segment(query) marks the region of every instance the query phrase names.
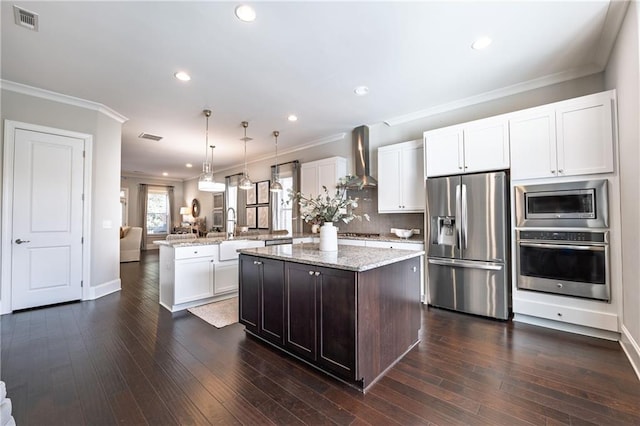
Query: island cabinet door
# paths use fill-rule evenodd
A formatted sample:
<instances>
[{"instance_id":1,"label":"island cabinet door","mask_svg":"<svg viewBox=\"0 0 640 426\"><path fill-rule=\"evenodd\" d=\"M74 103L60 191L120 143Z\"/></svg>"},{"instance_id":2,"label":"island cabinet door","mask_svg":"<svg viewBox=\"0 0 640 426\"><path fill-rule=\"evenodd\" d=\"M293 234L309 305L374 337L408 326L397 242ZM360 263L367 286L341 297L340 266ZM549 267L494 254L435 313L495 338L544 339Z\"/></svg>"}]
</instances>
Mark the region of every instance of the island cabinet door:
<instances>
[{"instance_id":1,"label":"island cabinet door","mask_svg":"<svg viewBox=\"0 0 640 426\"><path fill-rule=\"evenodd\" d=\"M285 293L286 313L285 336L285 347L291 352L311 361L316 361L317 355L316 286L316 277L317 267L289 262L285 262Z\"/></svg>"},{"instance_id":2,"label":"island cabinet door","mask_svg":"<svg viewBox=\"0 0 640 426\"><path fill-rule=\"evenodd\" d=\"M325 369L341 377L351 380L357 380L355 369L356 361L356 301L355 286L356 280L354 272L325 268L319 268L316 282L318 298L318 363Z\"/></svg>"},{"instance_id":3,"label":"island cabinet door","mask_svg":"<svg viewBox=\"0 0 640 426\"><path fill-rule=\"evenodd\" d=\"M260 305L260 285L262 270L260 266L261 259L256 257L241 255L239 262L239 322L244 325L247 329L255 334L259 334Z\"/></svg>"},{"instance_id":4,"label":"island cabinet door","mask_svg":"<svg viewBox=\"0 0 640 426\"><path fill-rule=\"evenodd\" d=\"M284 345L284 261L268 259L261 259L261 265L259 265L262 271L261 284L261 298L259 331L261 336L270 341L279 345Z\"/></svg>"}]
</instances>

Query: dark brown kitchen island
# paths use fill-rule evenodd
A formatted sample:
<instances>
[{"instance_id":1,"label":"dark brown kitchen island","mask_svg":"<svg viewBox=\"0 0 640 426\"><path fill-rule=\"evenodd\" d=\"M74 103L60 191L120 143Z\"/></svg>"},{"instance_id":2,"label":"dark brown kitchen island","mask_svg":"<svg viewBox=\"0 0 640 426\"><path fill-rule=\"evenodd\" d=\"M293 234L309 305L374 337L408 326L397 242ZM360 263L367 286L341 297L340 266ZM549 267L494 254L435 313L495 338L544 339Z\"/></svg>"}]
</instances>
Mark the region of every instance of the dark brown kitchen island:
<instances>
[{"instance_id":1,"label":"dark brown kitchen island","mask_svg":"<svg viewBox=\"0 0 640 426\"><path fill-rule=\"evenodd\" d=\"M418 332L420 328L420 308L422 251L414 251L347 246L339 246L338 252L320 252L317 244L295 244L240 250L239 285L240 320L248 333L361 390L365 391L418 342Z\"/></svg>"}]
</instances>

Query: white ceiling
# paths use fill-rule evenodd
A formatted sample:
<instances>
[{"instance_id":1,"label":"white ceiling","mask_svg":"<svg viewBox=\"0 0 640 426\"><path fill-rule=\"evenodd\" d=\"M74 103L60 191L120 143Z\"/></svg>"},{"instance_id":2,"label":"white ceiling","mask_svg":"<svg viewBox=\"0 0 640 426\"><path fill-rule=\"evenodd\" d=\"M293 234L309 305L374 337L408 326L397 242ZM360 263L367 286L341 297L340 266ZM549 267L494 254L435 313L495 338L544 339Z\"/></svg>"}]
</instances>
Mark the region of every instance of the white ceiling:
<instances>
[{"instance_id":1,"label":"white ceiling","mask_svg":"<svg viewBox=\"0 0 640 426\"><path fill-rule=\"evenodd\" d=\"M283 151L346 133L345 143L350 143L350 131L360 124L394 123L417 118L434 111L599 72L604 69L627 2L591 1L291 2L253 2L258 17L254 23L242 23L234 17L235 2L13 2L1 1L2 79L41 88L103 104L130 119L123 125L122 170L160 177L162 171L182 180L199 174L205 147L203 107L212 109L209 140L216 145L214 171L242 164L241 120L249 121L247 150L250 160L274 154L273 130L280 130L279 147ZM13 24L13 3L39 14L39 33ZM469 45L481 35L489 35L494 41L488 49L476 52ZM183 69L193 77L187 84L176 80L172 74ZM138 139L141 131L163 136L160 142ZM370 95L355 97L353 89L360 84L370 87ZM300 117L296 124L286 121L291 112ZM184 166L193 162L193 170Z\"/></svg>"}]
</instances>

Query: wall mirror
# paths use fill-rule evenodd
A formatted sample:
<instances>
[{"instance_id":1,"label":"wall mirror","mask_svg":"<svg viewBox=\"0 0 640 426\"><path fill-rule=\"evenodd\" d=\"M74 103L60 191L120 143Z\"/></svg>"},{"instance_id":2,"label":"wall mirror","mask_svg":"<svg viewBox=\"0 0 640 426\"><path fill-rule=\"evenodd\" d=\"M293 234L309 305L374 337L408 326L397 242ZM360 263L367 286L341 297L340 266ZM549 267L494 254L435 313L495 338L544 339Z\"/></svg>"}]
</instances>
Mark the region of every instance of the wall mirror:
<instances>
[{"instance_id":1,"label":"wall mirror","mask_svg":"<svg viewBox=\"0 0 640 426\"><path fill-rule=\"evenodd\" d=\"M192 204L192 215L195 219L196 218L200 215L200 212L201 210L199 201L197 199L193 199Z\"/></svg>"}]
</instances>

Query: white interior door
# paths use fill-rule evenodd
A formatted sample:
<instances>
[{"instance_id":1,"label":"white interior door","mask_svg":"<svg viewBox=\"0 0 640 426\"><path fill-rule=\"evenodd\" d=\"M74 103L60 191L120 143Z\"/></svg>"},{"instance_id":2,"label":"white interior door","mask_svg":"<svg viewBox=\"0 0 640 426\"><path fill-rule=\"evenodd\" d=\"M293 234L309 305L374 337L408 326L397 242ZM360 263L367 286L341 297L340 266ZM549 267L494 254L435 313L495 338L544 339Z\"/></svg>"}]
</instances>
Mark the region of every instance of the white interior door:
<instances>
[{"instance_id":1,"label":"white interior door","mask_svg":"<svg viewBox=\"0 0 640 426\"><path fill-rule=\"evenodd\" d=\"M16 129L15 139L13 189L12 235L11 306L12 310L82 299L82 270L84 139L20 129Z\"/></svg>"}]
</instances>

